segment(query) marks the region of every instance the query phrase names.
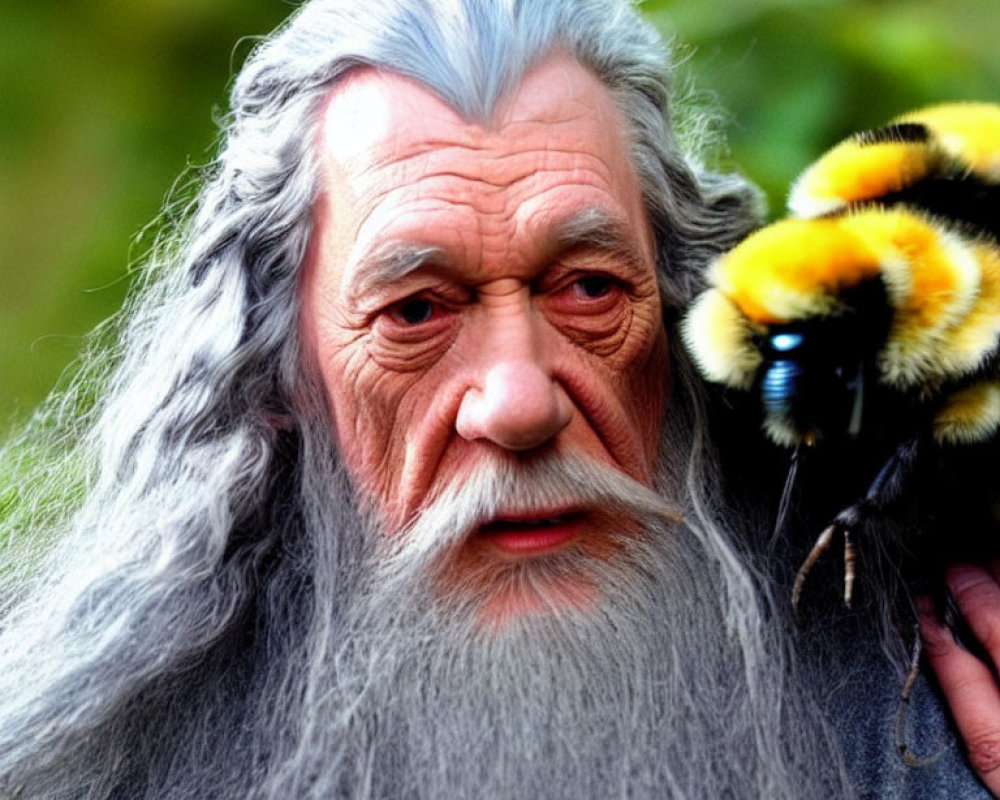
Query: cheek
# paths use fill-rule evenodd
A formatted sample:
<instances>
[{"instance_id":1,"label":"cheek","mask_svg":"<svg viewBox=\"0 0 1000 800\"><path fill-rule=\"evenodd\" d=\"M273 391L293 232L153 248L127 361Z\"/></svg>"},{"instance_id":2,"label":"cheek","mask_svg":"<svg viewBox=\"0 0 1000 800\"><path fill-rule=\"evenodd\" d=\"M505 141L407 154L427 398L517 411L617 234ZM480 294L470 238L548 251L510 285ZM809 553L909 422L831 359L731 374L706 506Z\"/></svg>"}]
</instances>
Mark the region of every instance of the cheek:
<instances>
[{"instance_id":1,"label":"cheek","mask_svg":"<svg viewBox=\"0 0 1000 800\"><path fill-rule=\"evenodd\" d=\"M633 382L634 386L630 401L632 415L635 420L643 441L648 444L647 451L648 463L652 466L659 450L659 439L667 400L670 390L671 382L669 350L665 333L661 328L656 335L653 345L642 368L638 370Z\"/></svg>"},{"instance_id":2,"label":"cheek","mask_svg":"<svg viewBox=\"0 0 1000 800\"><path fill-rule=\"evenodd\" d=\"M403 434L408 427L416 378L414 373L386 371L371 357L359 341L343 349L324 365L323 372L338 442L348 469L359 485L383 499L388 496L388 489L397 482L406 439Z\"/></svg>"},{"instance_id":3,"label":"cheek","mask_svg":"<svg viewBox=\"0 0 1000 800\"><path fill-rule=\"evenodd\" d=\"M668 348L657 306L646 313L642 307L637 307L627 338L615 353L607 357L564 339L560 345L566 354L557 376L577 410L575 421L567 430L564 442L602 459L606 459L640 482L651 484L659 451L660 430L670 383Z\"/></svg>"},{"instance_id":4,"label":"cheek","mask_svg":"<svg viewBox=\"0 0 1000 800\"><path fill-rule=\"evenodd\" d=\"M391 472L391 465L399 462L397 450L403 443L395 433L403 427L406 408L402 400L409 392L415 379L414 373L395 372L384 369L369 353L368 339L363 332L352 330L338 319L318 313L307 303L304 308L301 337L308 350L307 356L320 375L337 444L345 465L358 487L382 499L395 477Z\"/></svg>"},{"instance_id":5,"label":"cheek","mask_svg":"<svg viewBox=\"0 0 1000 800\"><path fill-rule=\"evenodd\" d=\"M615 373L615 383L624 418L629 426L628 435L633 439L647 477L652 475L659 452L659 443L662 421L670 388L669 350L663 326L653 321L646 328L646 341L633 352L633 359L619 371Z\"/></svg>"}]
</instances>

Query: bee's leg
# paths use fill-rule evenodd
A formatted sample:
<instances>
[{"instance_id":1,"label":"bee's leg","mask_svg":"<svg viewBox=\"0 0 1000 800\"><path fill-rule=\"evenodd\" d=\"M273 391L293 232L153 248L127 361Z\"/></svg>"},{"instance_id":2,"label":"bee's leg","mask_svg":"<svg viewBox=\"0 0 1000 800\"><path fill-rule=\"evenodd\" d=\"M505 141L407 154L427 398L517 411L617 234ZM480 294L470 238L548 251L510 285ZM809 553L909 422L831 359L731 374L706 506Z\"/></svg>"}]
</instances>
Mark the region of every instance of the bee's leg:
<instances>
[{"instance_id":1,"label":"bee's leg","mask_svg":"<svg viewBox=\"0 0 1000 800\"><path fill-rule=\"evenodd\" d=\"M849 608L851 604L856 573L857 554L857 550L851 534L851 528L844 528L844 592L843 597L845 605Z\"/></svg>"},{"instance_id":2,"label":"bee's leg","mask_svg":"<svg viewBox=\"0 0 1000 800\"><path fill-rule=\"evenodd\" d=\"M853 540L852 533L870 513L868 500L866 498L843 510L836 516L831 524L821 532L795 576L792 592L792 605L797 608L807 575L818 561L830 548L837 534L842 534L844 541L844 603L850 608L856 571L857 549Z\"/></svg>"},{"instance_id":3,"label":"bee's leg","mask_svg":"<svg viewBox=\"0 0 1000 800\"><path fill-rule=\"evenodd\" d=\"M901 760L908 766L915 767L922 767L935 761L942 753L938 753L927 757L919 757L911 750L907 741L906 724L906 719L910 706L911 696L920 673L921 657L923 648L919 632L915 625L909 669L900 693L899 702L897 707L895 736L897 751Z\"/></svg>"},{"instance_id":4,"label":"bee's leg","mask_svg":"<svg viewBox=\"0 0 1000 800\"><path fill-rule=\"evenodd\" d=\"M807 575L818 560L830 547L836 534L842 534L844 541L844 603L850 608L856 575L857 551L853 534L862 527L866 520L879 513L890 503L900 497L907 478L911 474L926 437L917 435L903 442L886 461L867 490L865 497L839 512L829 526L820 534L795 577L792 592L792 605L797 608Z\"/></svg>"},{"instance_id":5,"label":"bee's leg","mask_svg":"<svg viewBox=\"0 0 1000 800\"><path fill-rule=\"evenodd\" d=\"M870 486L863 501L874 511L880 511L887 505L901 496L906 480L913 472L917 459L929 440L927 436L913 436L902 442L884 464Z\"/></svg>"},{"instance_id":6,"label":"bee's leg","mask_svg":"<svg viewBox=\"0 0 1000 800\"><path fill-rule=\"evenodd\" d=\"M809 572L819 559L829 548L838 529L837 524L833 523L821 532L800 568L797 572L794 580L791 599L793 607L797 609L805 581Z\"/></svg>"}]
</instances>

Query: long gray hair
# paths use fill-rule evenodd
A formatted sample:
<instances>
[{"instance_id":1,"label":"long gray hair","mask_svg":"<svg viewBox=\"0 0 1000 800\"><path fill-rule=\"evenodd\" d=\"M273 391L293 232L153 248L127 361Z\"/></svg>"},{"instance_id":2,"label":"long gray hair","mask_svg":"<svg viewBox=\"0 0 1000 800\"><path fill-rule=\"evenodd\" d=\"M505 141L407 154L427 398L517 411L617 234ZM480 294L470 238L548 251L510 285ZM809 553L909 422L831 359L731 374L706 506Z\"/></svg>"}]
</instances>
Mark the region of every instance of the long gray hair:
<instances>
[{"instance_id":1,"label":"long gray hair","mask_svg":"<svg viewBox=\"0 0 1000 800\"><path fill-rule=\"evenodd\" d=\"M297 334L299 269L309 240L318 174L313 148L320 104L341 75L362 64L413 77L471 120L484 120L531 66L559 47L596 73L620 105L661 255L661 285L668 322L697 287L700 267L757 223L757 195L743 180L704 171L690 142L685 157L672 131L702 128L670 116L671 70L661 40L625 0L312 0L255 51L235 82L221 149L192 208L158 246L109 346L95 347L70 390L53 397L30 428L3 452L0 503L7 545L0 644L0 793L30 796L138 796L154 790L173 797L245 796L283 749L282 734L292 737L289 709L264 708L268 696L301 711L314 692L300 654L311 647L313 665L331 654L335 628L365 553L355 551L364 526L332 446L321 394L302 368ZM721 602L738 611L725 620L726 632L749 654L744 662L758 734L769 724L786 725L799 706L781 707L781 686L770 693L752 688L755 677L787 671L777 634L767 633L766 602L741 550L716 526L701 400L684 354L674 349L675 388L670 420L672 472L662 488L681 495L694 531L726 577ZM776 768L769 779L761 766L748 795L796 796L805 770ZM778 763L819 760L799 740L770 754ZM765 638L774 664L757 661ZM171 750L186 735L186 761ZM219 738L232 744L221 767ZM272 731L246 734L270 720ZM250 711L248 695L266 698Z\"/></svg>"}]
</instances>

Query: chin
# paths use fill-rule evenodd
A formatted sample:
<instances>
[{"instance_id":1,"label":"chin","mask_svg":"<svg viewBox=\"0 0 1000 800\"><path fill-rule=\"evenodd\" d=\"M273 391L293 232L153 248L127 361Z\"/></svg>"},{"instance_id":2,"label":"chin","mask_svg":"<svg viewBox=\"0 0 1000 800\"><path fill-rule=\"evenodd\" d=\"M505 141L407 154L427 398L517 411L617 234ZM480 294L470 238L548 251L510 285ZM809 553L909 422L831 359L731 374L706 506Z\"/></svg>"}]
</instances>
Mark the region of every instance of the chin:
<instances>
[{"instance_id":1,"label":"chin","mask_svg":"<svg viewBox=\"0 0 1000 800\"><path fill-rule=\"evenodd\" d=\"M529 548L525 542L512 547L500 546L489 536L473 535L436 574L434 592L443 606L452 608L456 613L467 614L483 629L500 632L520 620L550 616L561 617L586 614L598 604L602 595L602 582L617 572L608 569L609 563L624 549L620 538L614 547L596 537L580 533L556 545L542 537L533 540L540 546Z\"/></svg>"},{"instance_id":2,"label":"chin","mask_svg":"<svg viewBox=\"0 0 1000 800\"><path fill-rule=\"evenodd\" d=\"M583 575L554 576L543 572L540 576L523 575L499 589L494 589L481 603L477 616L477 622L482 628L499 632L521 620L549 615L584 614L594 608L599 591L592 581Z\"/></svg>"}]
</instances>

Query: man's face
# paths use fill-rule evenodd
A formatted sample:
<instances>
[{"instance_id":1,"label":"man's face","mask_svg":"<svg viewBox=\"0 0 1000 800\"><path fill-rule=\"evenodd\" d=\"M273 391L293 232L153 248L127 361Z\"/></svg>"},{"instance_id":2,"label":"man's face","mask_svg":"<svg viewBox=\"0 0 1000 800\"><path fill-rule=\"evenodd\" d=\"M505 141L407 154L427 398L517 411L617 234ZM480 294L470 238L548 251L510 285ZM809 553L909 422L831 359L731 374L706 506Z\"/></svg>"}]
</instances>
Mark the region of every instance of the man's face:
<instances>
[{"instance_id":1,"label":"man's face","mask_svg":"<svg viewBox=\"0 0 1000 800\"><path fill-rule=\"evenodd\" d=\"M486 127L469 123L413 80L364 68L349 75L329 96L321 127L322 190L315 209L315 232L304 272L302 338L322 377L340 448L351 475L389 530L400 530L442 490L489 461L525 462L543 455L569 456L604 463L647 485L652 479L667 380L666 346L654 269L654 243L618 110L606 89L572 58L556 53L531 71ZM571 546L601 552L593 508L555 498L546 507L511 509L469 535L481 552L503 562L535 559Z\"/></svg>"}]
</instances>

